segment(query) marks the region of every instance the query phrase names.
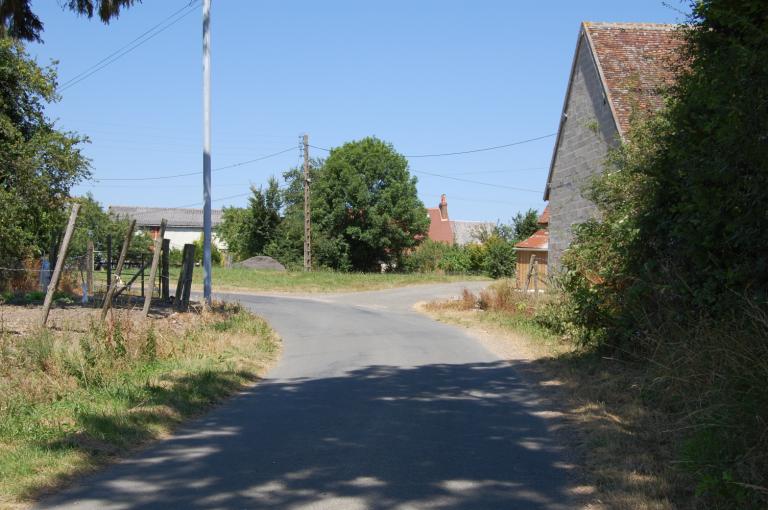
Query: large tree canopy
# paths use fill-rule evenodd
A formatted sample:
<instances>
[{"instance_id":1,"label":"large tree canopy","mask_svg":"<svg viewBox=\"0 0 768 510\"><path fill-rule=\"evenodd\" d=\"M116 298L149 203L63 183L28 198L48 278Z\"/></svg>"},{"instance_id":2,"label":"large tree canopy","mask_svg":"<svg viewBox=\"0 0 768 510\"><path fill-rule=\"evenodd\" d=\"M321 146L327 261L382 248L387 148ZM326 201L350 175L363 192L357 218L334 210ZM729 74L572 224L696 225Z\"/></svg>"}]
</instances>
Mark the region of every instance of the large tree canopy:
<instances>
[{"instance_id":1,"label":"large tree canopy","mask_svg":"<svg viewBox=\"0 0 768 510\"><path fill-rule=\"evenodd\" d=\"M33 11L31 5L31 0L0 0L0 29L3 36L9 36L16 39L30 41L41 41L40 35L43 30L43 23ZM108 23L111 19L118 17L122 8L131 6L142 0L65 0L64 7L78 14L91 18L96 14L104 23Z\"/></svg>"},{"instance_id":2,"label":"large tree canopy","mask_svg":"<svg viewBox=\"0 0 768 510\"><path fill-rule=\"evenodd\" d=\"M332 267L359 270L375 270L379 262L397 262L408 248L413 247L428 230L429 222L423 203L417 197L416 178L410 175L406 158L397 153L391 145L374 137L348 143L331 151L322 168L315 172L312 190L312 215L316 230L321 236L317 241L317 254L323 263Z\"/></svg>"},{"instance_id":3,"label":"large tree canopy","mask_svg":"<svg viewBox=\"0 0 768 510\"><path fill-rule=\"evenodd\" d=\"M85 139L74 134L57 131L53 123L44 114L43 103L57 100L55 89L55 71L51 68L41 68L27 56L20 44L0 38L0 219L0 262L14 263L27 256L49 247L52 233L60 226L71 187L88 175L89 163L78 147Z\"/></svg>"}]
</instances>

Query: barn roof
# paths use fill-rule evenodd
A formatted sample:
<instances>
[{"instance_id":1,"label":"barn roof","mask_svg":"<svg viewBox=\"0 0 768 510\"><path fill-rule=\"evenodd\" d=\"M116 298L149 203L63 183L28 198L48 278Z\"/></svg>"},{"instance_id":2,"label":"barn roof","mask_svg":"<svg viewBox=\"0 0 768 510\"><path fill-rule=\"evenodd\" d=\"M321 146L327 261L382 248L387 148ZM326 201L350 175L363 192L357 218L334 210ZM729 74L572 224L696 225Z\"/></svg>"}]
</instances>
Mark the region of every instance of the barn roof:
<instances>
[{"instance_id":1,"label":"barn roof","mask_svg":"<svg viewBox=\"0 0 768 510\"><path fill-rule=\"evenodd\" d=\"M642 23L613 23L583 22L583 31L587 38L608 100L620 134L624 136L628 132L632 115L636 111L658 111L663 105L662 90L674 83L684 41L677 25Z\"/></svg>"},{"instance_id":2,"label":"barn roof","mask_svg":"<svg viewBox=\"0 0 768 510\"><path fill-rule=\"evenodd\" d=\"M586 43L596 65L598 75L618 133L622 138L627 135L634 113L659 111L665 102L661 91L673 84L681 63L684 42L679 25L644 23L625 23L583 22L579 34L558 132L544 195L544 200L548 200L557 151L566 117L566 112L580 47Z\"/></svg>"},{"instance_id":3,"label":"barn roof","mask_svg":"<svg viewBox=\"0 0 768 510\"><path fill-rule=\"evenodd\" d=\"M163 218L168 221L167 227L174 227L203 228L203 209L149 207L129 206L109 206L108 210L109 214L119 218L132 219L136 219L138 227L142 227L159 226ZM222 210L218 209L211 210L212 227L218 226L221 222Z\"/></svg>"}]
</instances>

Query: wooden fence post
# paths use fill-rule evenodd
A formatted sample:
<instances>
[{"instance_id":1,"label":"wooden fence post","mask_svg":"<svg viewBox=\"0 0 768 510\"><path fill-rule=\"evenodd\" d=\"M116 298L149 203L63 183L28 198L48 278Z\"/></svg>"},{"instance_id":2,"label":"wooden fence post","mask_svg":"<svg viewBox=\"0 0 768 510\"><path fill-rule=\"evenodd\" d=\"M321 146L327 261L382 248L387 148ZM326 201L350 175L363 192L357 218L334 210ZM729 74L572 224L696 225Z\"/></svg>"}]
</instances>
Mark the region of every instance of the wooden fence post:
<instances>
[{"instance_id":1,"label":"wooden fence post","mask_svg":"<svg viewBox=\"0 0 768 510\"><path fill-rule=\"evenodd\" d=\"M114 280L119 279L122 271L123 266L133 235L136 223L134 218L129 224L115 271ZM101 320L103 321L106 317L108 311L112 303L112 299L116 289L116 282L111 281L104 300L101 313Z\"/></svg>"},{"instance_id":2,"label":"wooden fence post","mask_svg":"<svg viewBox=\"0 0 768 510\"><path fill-rule=\"evenodd\" d=\"M105 296L111 286L112 280L112 234L108 234L107 239L107 258L106 262L107 270L107 287L105 292Z\"/></svg>"},{"instance_id":3,"label":"wooden fence post","mask_svg":"<svg viewBox=\"0 0 768 510\"><path fill-rule=\"evenodd\" d=\"M43 328L46 324L55 291L59 281L66 256L67 249L74 229L76 220L80 206L80 204L76 203L72 205L69 221L66 228L66 231L59 250L54 271L50 282L49 283L43 306L40 324Z\"/></svg>"},{"instance_id":4,"label":"wooden fence post","mask_svg":"<svg viewBox=\"0 0 768 510\"><path fill-rule=\"evenodd\" d=\"M148 314L154 289L155 280L157 273L158 265L160 258L162 247L164 243L164 238L167 222L166 218L161 220L158 236L155 240L153 256L149 279L150 283L150 291L146 294L142 312L142 316L146 318Z\"/></svg>"},{"instance_id":5,"label":"wooden fence post","mask_svg":"<svg viewBox=\"0 0 768 510\"><path fill-rule=\"evenodd\" d=\"M90 299L94 294L94 280L93 276L94 264L94 244L92 240L89 240L87 244L86 265L86 276L87 294Z\"/></svg>"},{"instance_id":6,"label":"wooden fence post","mask_svg":"<svg viewBox=\"0 0 768 510\"><path fill-rule=\"evenodd\" d=\"M185 281L185 273L187 266L186 262L188 254L187 245L184 245L182 252L182 258L180 272L178 280L174 297L174 306L178 307L180 301L182 297L183 286Z\"/></svg>"},{"instance_id":7,"label":"wooden fence post","mask_svg":"<svg viewBox=\"0 0 768 510\"><path fill-rule=\"evenodd\" d=\"M184 309L188 308L191 290L195 260L195 246L191 244L184 246L188 251L188 255L186 264L186 268L184 272L185 279L181 304Z\"/></svg>"},{"instance_id":8,"label":"wooden fence post","mask_svg":"<svg viewBox=\"0 0 768 510\"><path fill-rule=\"evenodd\" d=\"M536 255L532 255L530 260L529 263L529 268L528 273L526 279L524 291L527 293L529 289L530 284L533 271L535 269L536 259Z\"/></svg>"},{"instance_id":9,"label":"wooden fence post","mask_svg":"<svg viewBox=\"0 0 768 510\"><path fill-rule=\"evenodd\" d=\"M160 288L161 286L161 298L167 302L170 298L169 286L170 280L169 268L170 262L170 239L163 239L162 246L162 266Z\"/></svg>"}]
</instances>

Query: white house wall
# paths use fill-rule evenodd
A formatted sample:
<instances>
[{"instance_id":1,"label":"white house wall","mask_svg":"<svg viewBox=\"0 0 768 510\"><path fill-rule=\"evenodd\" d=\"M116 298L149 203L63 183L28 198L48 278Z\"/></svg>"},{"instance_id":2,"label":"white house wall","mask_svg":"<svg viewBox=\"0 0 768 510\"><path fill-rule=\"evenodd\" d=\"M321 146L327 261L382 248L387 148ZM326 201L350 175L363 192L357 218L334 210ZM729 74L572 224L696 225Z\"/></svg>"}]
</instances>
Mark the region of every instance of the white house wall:
<instances>
[{"instance_id":1,"label":"white house wall","mask_svg":"<svg viewBox=\"0 0 768 510\"><path fill-rule=\"evenodd\" d=\"M185 244L191 244L200 239L203 233L202 229L190 227L167 227L166 230L165 237L170 240L170 247L172 248L182 249ZM212 243L221 250L226 250L226 245L214 232L212 235Z\"/></svg>"}]
</instances>

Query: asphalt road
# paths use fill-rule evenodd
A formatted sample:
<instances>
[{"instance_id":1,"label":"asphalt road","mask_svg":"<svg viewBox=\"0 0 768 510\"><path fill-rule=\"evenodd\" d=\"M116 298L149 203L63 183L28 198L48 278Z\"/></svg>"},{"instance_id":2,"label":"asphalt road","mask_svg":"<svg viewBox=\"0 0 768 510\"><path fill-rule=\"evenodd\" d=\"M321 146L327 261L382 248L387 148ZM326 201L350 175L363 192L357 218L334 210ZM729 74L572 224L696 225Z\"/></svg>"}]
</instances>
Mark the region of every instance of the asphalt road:
<instances>
[{"instance_id":1,"label":"asphalt road","mask_svg":"<svg viewBox=\"0 0 768 510\"><path fill-rule=\"evenodd\" d=\"M438 296L458 294L462 285L450 284L331 296L294 297L230 295L267 319L284 339L282 360L261 383L144 451L39 504L39 508L116 509L207 509L230 508L318 509L560 509L576 507L566 463L543 418L537 397L517 376L514 366L497 358L457 328L435 322L411 310L414 302Z\"/></svg>"}]
</instances>

